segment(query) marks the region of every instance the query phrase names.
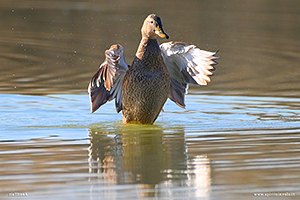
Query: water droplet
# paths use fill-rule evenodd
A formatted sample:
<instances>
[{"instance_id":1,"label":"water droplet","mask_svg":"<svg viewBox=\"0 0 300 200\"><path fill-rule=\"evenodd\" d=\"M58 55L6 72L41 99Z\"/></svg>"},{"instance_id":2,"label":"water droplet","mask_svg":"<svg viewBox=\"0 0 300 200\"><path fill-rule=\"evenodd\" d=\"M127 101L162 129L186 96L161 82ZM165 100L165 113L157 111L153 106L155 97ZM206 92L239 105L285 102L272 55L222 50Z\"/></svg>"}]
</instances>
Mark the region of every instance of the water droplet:
<instances>
[{"instance_id":1,"label":"water droplet","mask_svg":"<svg viewBox=\"0 0 300 200\"><path fill-rule=\"evenodd\" d=\"M12 9L11 12L14 13L14 9Z\"/></svg>"}]
</instances>

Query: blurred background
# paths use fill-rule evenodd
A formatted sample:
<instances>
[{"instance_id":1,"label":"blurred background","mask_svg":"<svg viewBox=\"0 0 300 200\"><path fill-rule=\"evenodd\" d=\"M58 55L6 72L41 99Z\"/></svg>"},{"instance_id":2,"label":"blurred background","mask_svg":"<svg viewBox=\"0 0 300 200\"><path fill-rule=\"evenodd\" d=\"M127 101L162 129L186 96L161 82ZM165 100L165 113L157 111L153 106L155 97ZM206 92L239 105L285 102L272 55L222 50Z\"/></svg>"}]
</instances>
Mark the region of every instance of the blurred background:
<instances>
[{"instance_id":1,"label":"blurred background","mask_svg":"<svg viewBox=\"0 0 300 200\"><path fill-rule=\"evenodd\" d=\"M235 0L223 1L219 0L209 1L160 1L156 0L148 1L121 1L115 0L109 1L81 0L73 1L65 0L61 1L51 0L47 1L33 0L21 1L12 0L0 2L0 14L1 18L0 27L0 67L1 71L0 88L0 93L39 94L68 93L84 94L90 79L104 59L104 51L109 48L111 44L119 43L125 47L126 63L131 64L141 37L140 31L144 18L150 13L155 13L160 16L165 30L170 36L169 40L158 39L160 43L170 41L181 41L198 46L202 49L213 51L219 50L219 64L211 83L207 86L193 89L218 93L231 93L246 95L300 96L300 69L299 65L300 51L299 33L300 29L300 2L296 0L261 0L245 1Z\"/></svg>"}]
</instances>

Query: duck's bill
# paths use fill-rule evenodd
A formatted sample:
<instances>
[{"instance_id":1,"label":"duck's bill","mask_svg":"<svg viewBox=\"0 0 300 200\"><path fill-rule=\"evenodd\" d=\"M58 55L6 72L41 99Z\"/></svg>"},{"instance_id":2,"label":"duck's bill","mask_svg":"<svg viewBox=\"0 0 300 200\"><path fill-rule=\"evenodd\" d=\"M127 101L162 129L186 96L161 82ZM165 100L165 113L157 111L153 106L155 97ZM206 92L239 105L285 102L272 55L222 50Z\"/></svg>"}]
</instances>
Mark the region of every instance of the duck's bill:
<instances>
[{"instance_id":1,"label":"duck's bill","mask_svg":"<svg viewBox=\"0 0 300 200\"><path fill-rule=\"evenodd\" d=\"M161 27L157 26L155 30L155 35L156 33L159 37L169 39L169 37L164 31Z\"/></svg>"}]
</instances>

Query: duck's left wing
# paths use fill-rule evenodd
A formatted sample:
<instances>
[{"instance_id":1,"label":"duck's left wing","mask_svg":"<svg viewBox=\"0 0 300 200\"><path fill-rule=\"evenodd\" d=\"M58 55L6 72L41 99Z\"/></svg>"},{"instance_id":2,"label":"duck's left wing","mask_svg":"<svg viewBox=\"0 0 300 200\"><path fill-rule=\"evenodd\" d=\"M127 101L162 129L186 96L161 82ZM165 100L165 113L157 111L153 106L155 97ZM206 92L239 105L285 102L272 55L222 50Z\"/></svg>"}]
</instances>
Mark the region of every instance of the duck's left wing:
<instances>
[{"instance_id":1,"label":"duck's left wing","mask_svg":"<svg viewBox=\"0 0 300 200\"><path fill-rule=\"evenodd\" d=\"M111 46L110 49L105 51L106 60L100 65L98 71L94 75L91 80L88 88L91 104L91 112L95 112L100 106L104 104L108 101L115 99L115 104L117 112L120 112L122 109L122 100L121 102L122 94L122 85L127 69L128 71L128 66L125 61L124 53L124 49L121 45L117 44Z\"/></svg>"},{"instance_id":2,"label":"duck's left wing","mask_svg":"<svg viewBox=\"0 0 300 200\"><path fill-rule=\"evenodd\" d=\"M193 45L188 45L184 43L176 42L168 42L160 45L160 46L165 64L168 69L170 77L170 85L169 98L181 107L185 108L184 97L188 84L201 85L205 85L211 81L209 76L213 74L214 69L217 62L215 61L218 57L215 56L216 52L211 52L200 49Z\"/></svg>"}]
</instances>

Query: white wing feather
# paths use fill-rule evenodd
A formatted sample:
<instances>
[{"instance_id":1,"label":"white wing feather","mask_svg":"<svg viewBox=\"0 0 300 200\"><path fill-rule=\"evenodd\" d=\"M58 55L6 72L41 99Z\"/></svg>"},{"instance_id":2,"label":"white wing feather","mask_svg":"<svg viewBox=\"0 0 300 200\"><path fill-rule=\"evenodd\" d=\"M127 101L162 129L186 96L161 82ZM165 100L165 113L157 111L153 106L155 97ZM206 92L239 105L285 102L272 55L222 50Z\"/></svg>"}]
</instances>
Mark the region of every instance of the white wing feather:
<instances>
[{"instance_id":1,"label":"white wing feather","mask_svg":"<svg viewBox=\"0 0 300 200\"><path fill-rule=\"evenodd\" d=\"M184 100L184 93L186 88L188 84L201 85L207 85L211 80L209 76L213 75L212 71L217 63L215 60L219 57L215 57L216 52L211 52L200 49L193 45L188 45L184 43L174 42L169 42L159 45L162 51L162 55L165 63L168 69L171 81L171 85L170 89L169 98L182 107L185 107Z\"/></svg>"}]
</instances>

